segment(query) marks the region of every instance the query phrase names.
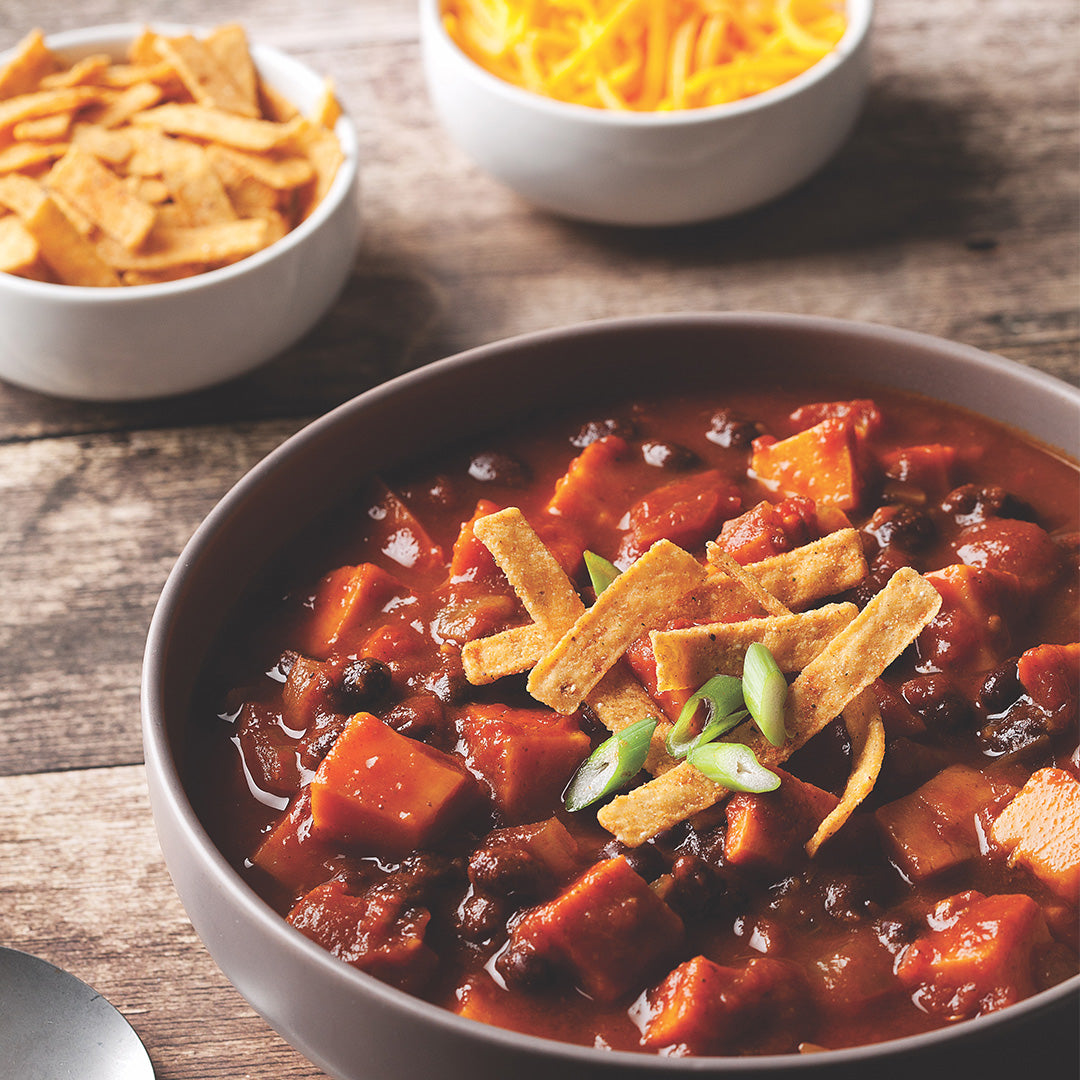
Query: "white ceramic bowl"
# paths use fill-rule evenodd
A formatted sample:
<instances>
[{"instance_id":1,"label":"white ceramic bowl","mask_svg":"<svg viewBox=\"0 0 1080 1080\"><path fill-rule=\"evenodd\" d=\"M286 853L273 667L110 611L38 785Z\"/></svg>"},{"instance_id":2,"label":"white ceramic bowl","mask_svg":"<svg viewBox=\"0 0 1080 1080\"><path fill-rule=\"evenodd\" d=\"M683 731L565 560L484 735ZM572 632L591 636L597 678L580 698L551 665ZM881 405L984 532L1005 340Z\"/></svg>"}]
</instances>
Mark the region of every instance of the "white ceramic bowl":
<instances>
[{"instance_id":1,"label":"white ceramic bowl","mask_svg":"<svg viewBox=\"0 0 1080 1080\"><path fill-rule=\"evenodd\" d=\"M610 401L613 386L621 395L648 394L661 368L667 390L691 384L708 370L720 386L732 365L758 371L763 385L780 384L796 373L876 383L939 397L1019 427L1072 454L1080 444L1080 391L1034 370L965 346L885 327L794 315L718 313L611 320L547 331L492 344L413 370L346 403L293 436L239 482L198 529L168 579L150 628L143 670L142 705L145 756L151 803L165 860L193 925L226 975L273 1027L328 1074L343 1080L553 1080L895 1080L1023 1075L1019 1061L1038 1077L1062 1076L1066 1054L1075 1053L1080 975L1007 1009L931 1033L843 1050L752 1058L664 1057L566 1044L481 1024L424 1003L340 961L292 927L250 889L215 846L193 807L188 790L191 709L202 669L246 588L282 557L298 534L348 499L365 479L440 453L459 442L577 403Z\"/></svg>"},{"instance_id":2,"label":"white ceramic bowl","mask_svg":"<svg viewBox=\"0 0 1080 1080\"><path fill-rule=\"evenodd\" d=\"M359 234L357 139L351 122L343 116L334 128L346 158L325 198L308 219L268 248L227 267L173 282L120 288L97 288L44 283L0 273L0 378L47 394L89 400L126 400L184 393L227 380L257 367L301 337L330 306L350 273ZM260 74L303 112L312 108L323 84L323 76L277 50L253 44L252 55ZM119 59L142 28L140 24L106 26L58 34L47 39L49 47L71 60L102 51ZM204 33L189 27L155 24L165 34Z\"/></svg>"},{"instance_id":3,"label":"white ceramic bowl","mask_svg":"<svg viewBox=\"0 0 1080 1080\"><path fill-rule=\"evenodd\" d=\"M572 218L617 225L677 225L731 215L773 199L807 179L825 163L847 137L859 113L869 80L869 36L874 0L847 0L848 28L835 50L807 71L779 87L737 102L691 110L645 113L604 110L549 99L500 80L467 57L450 38L440 18L440 0L419 0L423 57L430 97L448 133L481 167L538 206Z\"/></svg>"}]
</instances>

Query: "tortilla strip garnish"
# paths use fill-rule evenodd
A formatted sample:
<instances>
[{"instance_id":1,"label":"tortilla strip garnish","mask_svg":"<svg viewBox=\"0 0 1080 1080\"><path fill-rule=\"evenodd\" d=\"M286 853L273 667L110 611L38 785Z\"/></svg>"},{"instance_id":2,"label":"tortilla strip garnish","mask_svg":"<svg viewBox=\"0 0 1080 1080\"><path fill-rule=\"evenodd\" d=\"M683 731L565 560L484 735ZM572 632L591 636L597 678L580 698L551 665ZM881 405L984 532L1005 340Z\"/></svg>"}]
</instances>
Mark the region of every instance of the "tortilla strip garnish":
<instances>
[{"instance_id":1,"label":"tortilla strip garnish","mask_svg":"<svg viewBox=\"0 0 1080 1080\"><path fill-rule=\"evenodd\" d=\"M753 597L769 615L791 615L790 609L765 589L753 574L749 572L727 552L712 542L706 545L707 557L712 564L718 567L739 583L749 595Z\"/></svg>"},{"instance_id":2,"label":"tortilla strip garnish","mask_svg":"<svg viewBox=\"0 0 1080 1080\"><path fill-rule=\"evenodd\" d=\"M852 603L827 605L804 613L792 613L731 623L714 623L667 631L652 631L650 636L657 667L657 690L665 691L699 686L716 674L740 676L746 649L752 642L760 642L770 650L782 671L799 672L818 654L839 631L856 617L858 610Z\"/></svg>"},{"instance_id":3,"label":"tortilla strip garnish","mask_svg":"<svg viewBox=\"0 0 1080 1080\"><path fill-rule=\"evenodd\" d=\"M255 118L259 115L253 92L249 98L233 81L227 68L220 65L213 51L206 44L190 35L184 35L172 38L158 37L154 45L159 55L175 69L185 87L197 103L243 116Z\"/></svg>"},{"instance_id":4,"label":"tortilla strip garnish","mask_svg":"<svg viewBox=\"0 0 1080 1080\"><path fill-rule=\"evenodd\" d=\"M858 531L851 528L836 531L800 547L746 566L744 570L755 578L762 588L788 608L798 610L819 599L837 594L857 584L866 574L867 568ZM737 590L741 595L742 589L722 578L711 578L710 589L703 594L702 610L695 613L697 622L716 621L708 615L709 603L716 603L720 611L727 612L732 606L731 596ZM714 546L709 545L705 554L711 561Z\"/></svg>"},{"instance_id":5,"label":"tortilla strip garnish","mask_svg":"<svg viewBox=\"0 0 1080 1080\"><path fill-rule=\"evenodd\" d=\"M822 844L838 832L873 788L879 775L885 752L885 735L884 726L872 690L866 689L845 707L842 714L852 743L852 769L840 801L820 824L814 835L804 846L807 853L812 859Z\"/></svg>"},{"instance_id":6,"label":"tortilla strip garnish","mask_svg":"<svg viewBox=\"0 0 1080 1080\"><path fill-rule=\"evenodd\" d=\"M58 63L55 57L45 44L41 29L33 29L18 45L15 55L0 71L0 100L32 92L38 87L41 79L56 70Z\"/></svg>"},{"instance_id":7,"label":"tortilla strip garnish","mask_svg":"<svg viewBox=\"0 0 1080 1080\"><path fill-rule=\"evenodd\" d=\"M466 677L475 685L490 682L504 675L528 669L535 658L549 651L586 610L567 575L515 506L478 519L474 526L474 534L489 550L534 621L529 625L466 643L461 654ZM605 726L614 733L638 720L662 713L657 704L629 672L616 664L585 699ZM665 738L671 724L661 718L655 730L645 767L654 774L676 764L667 752ZM524 640L530 645L524 666L520 666L520 656L514 652L515 643ZM509 640L509 651L502 645Z\"/></svg>"},{"instance_id":8,"label":"tortilla strip garnish","mask_svg":"<svg viewBox=\"0 0 1080 1080\"><path fill-rule=\"evenodd\" d=\"M802 670L790 687L784 716L789 737L780 747L772 747L760 732L744 734L745 724L723 737L723 741L746 743L766 768L782 763L834 718L894 661L932 619L941 606L941 598L932 585L911 568L898 569L884 589ZM704 776L685 761L668 772L615 799L598 811L598 821L622 842L633 847L722 800L728 790Z\"/></svg>"},{"instance_id":9,"label":"tortilla strip garnish","mask_svg":"<svg viewBox=\"0 0 1080 1080\"><path fill-rule=\"evenodd\" d=\"M854 586L865 576L867 568L856 529L843 529L801 547L744 567L762 586L787 606L797 610L825 597L836 594ZM470 674L469 657L463 653L468 680L476 685L529 670L547 649L532 625L513 628L469 644L465 651L471 654L473 674ZM680 603L675 614L684 615L696 623L731 621L732 615L744 609L746 594L742 586L730 578L711 574L704 588Z\"/></svg>"},{"instance_id":10,"label":"tortilla strip garnish","mask_svg":"<svg viewBox=\"0 0 1080 1080\"><path fill-rule=\"evenodd\" d=\"M159 129L167 133L214 141L243 150L266 151L277 148L294 137L299 127L297 122L280 123L246 117L200 105L170 103L135 114L132 118L134 124Z\"/></svg>"},{"instance_id":11,"label":"tortilla strip garnish","mask_svg":"<svg viewBox=\"0 0 1080 1080\"><path fill-rule=\"evenodd\" d=\"M526 686L533 697L561 713L572 713L635 639L669 616L672 609L687 594L704 586L708 572L694 557L668 540L659 540L606 588L592 605L565 634L558 644L533 667Z\"/></svg>"},{"instance_id":12,"label":"tortilla strip garnish","mask_svg":"<svg viewBox=\"0 0 1080 1080\"><path fill-rule=\"evenodd\" d=\"M157 226L150 234L142 250L133 252L105 238L97 244L98 252L108 265L118 270L156 271L193 263L214 264L242 258L264 247L266 222L259 219L246 219L211 225L184 227Z\"/></svg>"}]
</instances>

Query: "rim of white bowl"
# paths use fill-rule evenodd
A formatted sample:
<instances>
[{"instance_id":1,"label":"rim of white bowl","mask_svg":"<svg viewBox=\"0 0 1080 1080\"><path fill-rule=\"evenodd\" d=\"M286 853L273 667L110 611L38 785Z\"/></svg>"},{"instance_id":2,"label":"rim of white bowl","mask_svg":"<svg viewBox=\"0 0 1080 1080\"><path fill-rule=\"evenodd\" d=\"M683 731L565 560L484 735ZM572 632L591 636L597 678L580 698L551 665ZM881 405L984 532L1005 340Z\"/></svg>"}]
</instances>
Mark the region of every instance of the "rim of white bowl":
<instances>
[{"instance_id":1,"label":"rim of white bowl","mask_svg":"<svg viewBox=\"0 0 1080 1080\"><path fill-rule=\"evenodd\" d=\"M842 38L829 53L804 71L777 86L739 100L696 108L659 111L614 110L584 105L549 97L501 79L470 58L449 35L441 17L442 0L420 0L421 30L436 36L440 44L477 83L512 102L552 115L588 123L630 127L660 127L693 126L729 116L733 117L767 109L797 95L825 78L848 60L863 45L872 25L876 0L844 0L848 22Z\"/></svg>"},{"instance_id":2,"label":"rim of white bowl","mask_svg":"<svg viewBox=\"0 0 1080 1080\"><path fill-rule=\"evenodd\" d=\"M416 1018L417 1022L511 1050L526 1049L555 1064L568 1061L583 1065L598 1064L597 1049L487 1024L455 1014L387 984L342 961L288 924L238 873L212 839L190 797L166 726L167 704L163 694L167 650L174 623L185 602L185 576L207 552L232 515L281 463L362 409L421 382L446 378L457 367L488 362L505 351L582 335L600 335L641 328L717 325L721 327L757 325L772 331L785 330L840 334L866 343L885 342L938 353L957 366L969 365L994 378L1004 375L1027 387L1070 397L1080 409L1080 389L1039 370L1030 368L981 349L924 333L871 322L824 316L750 310L725 312L681 312L603 318L524 333L466 349L381 383L310 422L265 456L226 492L197 528L170 571L152 617L144 651L140 693L141 719L145 763L161 800L216 887L299 963L315 965L330 982L374 996ZM1080 994L1080 974L999 1011L967 1020L961 1024L884 1041L802 1055L663 1057L632 1051L603 1051L601 1062L629 1073L671 1072L745 1075L779 1069L796 1078L832 1066L870 1065L878 1059L915 1054L954 1042L959 1045L981 1033L1009 1027L1034 1013Z\"/></svg>"},{"instance_id":3,"label":"rim of white bowl","mask_svg":"<svg viewBox=\"0 0 1080 1080\"><path fill-rule=\"evenodd\" d=\"M334 129L345 157L326 194L309 217L272 244L229 265L174 281L111 288L42 282L0 272L0 288L9 288L40 297L67 298L93 304L115 304L199 291L253 270L292 249L320 227L351 190L358 172L358 140L354 124L343 107ZM90 45L118 45L130 42L147 27L157 32L174 36L188 33L204 37L210 29L203 26L153 21L146 23L117 23L59 32L45 36L46 47L61 53ZM293 69L302 78L320 80L322 76L302 61L275 47L249 40L250 51L259 73L263 75L261 61ZM0 67L15 53L13 48L0 53Z\"/></svg>"}]
</instances>

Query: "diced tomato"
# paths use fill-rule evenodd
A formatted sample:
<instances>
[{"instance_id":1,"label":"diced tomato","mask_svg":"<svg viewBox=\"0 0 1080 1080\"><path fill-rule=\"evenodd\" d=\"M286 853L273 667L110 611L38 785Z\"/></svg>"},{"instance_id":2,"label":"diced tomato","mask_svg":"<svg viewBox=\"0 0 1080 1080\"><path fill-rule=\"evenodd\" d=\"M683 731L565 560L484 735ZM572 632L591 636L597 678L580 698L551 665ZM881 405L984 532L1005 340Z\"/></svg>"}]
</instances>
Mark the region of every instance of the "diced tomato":
<instances>
[{"instance_id":1,"label":"diced tomato","mask_svg":"<svg viewBox=\"0 0 1080 1080\"><path fill-rule=\"evenodd\" d=\"M1033 523L1016 519L993 518L967 526L962 530L953 542L952 547L959 561L966 565L1014 574L1025 588L1039 593L1051 586L1060 573L1063 565L1062 552L1045 530Z\"/></svg>"},{"instance_id":2,"label":"diced tomato","mask_svg":"<svg viewBox=\"0 0 1080 1080\"><path fill-rule=\"evenodd\" d=\"M763 501L734 519L726 521L717 539L717 544L742 565L747 565L799 547L821 536L814 500L797 494L775 504Z\"/></svg>"},{"instance_id":3,"label":"diced tomato","mask_svg":"<svg viewBox=\"0 0 1080 1080\"><path fill-rule=\"evenodd\" d=\"M736 793L726 804L727 829L724 848L725 861L733 865L763 873L778 871L788 863L791 855L813 836L819 824L838 804L836 796L801 780L781 769L774 768L781 779L780 786L774 791L763 794Z\"/></svg>"},{"instance_id":4,"label":"diced tomato","mask_svg":"<svg viewBox=\"0 0 1080 1080\"><path fill-rule=\"evenodd\" d=\"M414 849L428 845L457 821L477 796L475 783L457 758L399 734L368 712L354 716L323 760L310 785L313 823L317 834L390 857L401 857Z\"/></svg>"},{"instance_id":5,"label":"diced tomato","mask_svg":"<svg viewBox=\"0 0 1080 1080\"><path fill-rule=\"evenodd\" d=\"M473 885L497 896L521 895L538 896L553 887L561 887L580 871L580 855L577 843L567 828L555 816L539 822L495 830L472 855L469 862L469 878Z\"/></svg>"},{"instance_id":6,"label":"diced tomato","mask_svg":"<svg viewBox=\"0 0 1080 1080\"><path fill-rule=\"evenodd\" d=\"M916 647L923 670L990 670L1008 655L1011 642L1010 620L1023 615L1020 583L1013 574L955 564L925 575L942 597L942 608L917 638Z\"/></svg>"},{"instance_id":7,"label":"diced tomato","mask_svg":"<svg viewBox=\"0 0 1080 1080\"><path fill-rule=\"evenodd\" d=\"M583 567L583 553L587 546L581 530L571 522L564 518L550 515L539 515L530 523L539 537L568 576L573 579Z\"/></svg>"},{"instance_id":8,"label":"diced tomato","mask_svg":"<svg viewBox=\"0 0 1080 1080\"><path fill-rule=\"evenodd\" d=\"M1071 643L1066 645L1046 644L1027 650L1018 660L1018 677L1025 691L1032 700L1056 719L1075 718L1080 692L1080 643Z\"/></svg>"},{"instance_id":9,"label":"diced tomato","mask_svg":"<svg viewBox=\"0 0 1080 1080\"><path fill-rule=\"evenodd\" d=\"M883 425L883 416L873 399L853 399L844 401L812 403L801 406L790 413L789 418L799 431L816 425L825 419L846 419L851 422L857 436L861 438L866 438L879 432Z\"/></svg>"},{"instance_id":10,"label":"diced tomato","mask_svg":"<svg viewBox=\"0 0 1080 1080\"><path fill-rule=\"evenodd\" d=\"M455 585L450 585L444 593L445 599L429 626L437 642L449 642L459 646L478 638L487 636L505 628L512 616L520 611L520 604L511 593L488 592L485 587L467 580Z\"/></svg>"},{"instance_id":11,"label":"diced tomato","mask_svg":"<svg viewBox=\"0 0 1080 1080\"><path fill-rule=\"evenodd\" d=\"M268 706L255 703L246 703L236 721L236 741L250 782L263 792L283 798L287 797L297 790L299 779L296 749L297 745L275 721L279 718Z\"/></svg>"},{"instance_id":12,"label":"diced tomato","mask_svg":"<svg viewBox=\"0 0 1080 1080\"><path fill-rule=\"evenodd\" d=\"M918 489L930 497L937 500L955 485L952 474L957 455L956 447L939 444L927 444L900 448L883 455L880 460L885 475L891 479Z\"/></svg>"},{"instance_id":13,"label":"diced tomato","mask_svg":"<svg viewBox=\"0 0 1080 1080\"><path fill-rule=\"evenodd\" d=\"M344 646L349 638L358 632L395 597L410 595L410 591L385 570L371 563L364 563L358 566L343 566L328 574L320 583L314 599L312 614L307 631L304 652L311 656L324 659L339 646Z\"/></svg>"},{"instance_id":14,"label":"diced tomato","mask_svg":"<svg viewBox=\"0 0 1080 1080\"><path fill-rule=\"evenodd\" d=\"M629 446L620 436L610 435L589 444L569 465L566 473L556 483L554 492L546 507L548 512L565 519L583 531L587 543L593 543L604 530L614 528L627 508L620 491L624 488L619 475L618 462L626 456Z\"/></svg>"},{"instance_id":15,"label":"diced tomato","mask_svg":"<svg viewBox=\"0 0 1080 1080\"><path fill-rule=\"evenodd\" d=\"M956 764L948 767L910 794L879 808L875 815L894 861L911 880L921 881L976 858L980 852L980 833L988 818L1015 794L1017 788L999 781L992 781L981 772L967 765Z\"/></svg>"},{"instance_id":16,"label":"diced tomato","mask_svg":"<svg viewBox=\"0 0 1080 1080\"><path fill-rule=\"evenodd\" d=\"M1057 768L1044 768L1033 774L1016 797L995 820L991 832L994 841L1010 852L1012 861L1024 866L1035 876L1064 899L1075 903L1080 895L1080 783L1069 773Z\"/></svg>"},{"instance_id":17,"label":"diced tomato","mask_svg":"<svg viewBox=\"0 0 1080 1080\"><path fill-rule=\"evenodd\" d=\"M720 524L739 512L742 499L737 488L718 470L708 470L661 486L640 499L631 509L628 516L629 530L621 543L615 562L624 569L639 557L657 540L667 539L686 549L693 549L715 534Z\"/></svg>"},{"instance_id":18,"label":"diced tomato","mask_svg":"<svg viewBox=\"0 0 1080 1080\"><path fill-rule=\"evenodd\" d=\"M903 954L896 968L899 979L912 993L918 1007L935 1016L956 1020L994 1011L1030 995L1036 988L1033 970L1033 953L1051 940L1037 902L1024 895L996 895L987 897L973 890L941 902L929 919L931 931L911 944Z\"/></svg>"},{"instance_id":19,"label":"diced tomato","mask_svg":"<svg viewBox=\"0 0 1080 1080\"><path fill-rule=\"evenodd\" d=\"M489 551L475 536L473 527L478 519L497 512L501 507L487 499L480 499L477 504L473 516L462 524L452 550L450 570L451 583L455 583L460 581L497 580L501 573Z\"/></svg>"},{"instance_id":20,"label":"diced tomato","mask_svg":"<svg viewBox=\"0 0 1080 1080\"><path fill-rule=\"evenodd\" d=\"M794 964L766 957L751 959L743 970L719 965L699 955L676 967L662 983L648 995L648 1013L641 1040L643 1046L656 1050L670 1049L678 1054L778 1053L794 1049L811 1022L812 1015L806 978Z\"/></svg>"},{"instance_id":21,"label":"diced tomato","mask_svg":"<svg viewBox=\"0 0 1080 1080\"><path fill-rule=\"evenodd\" d=\"M801 494L814 499L818 504L836 506L843 510L855 509L859 504L864 484L856 447L854 428L850 420L830 418L779 442L763 437L753 441L752 473L769 488L787 494Z\"/></svg>"},{"instance_id":22,"label":"diced tomato","mask_svg":"<svg viewBox=\"0 0 1080 1080\"><path fill-rule=\"evenodd\" d=\"M319 717L336 711L334 687L328 664L298 655L293 663L282 690L282 701L283 719L287 727L295 731L306 731Z\"/></svg>"},{"instance_id":23,"label":"diced tomato","mask_svg":"<svg viewBox=\"0 0 1080 1080\"><path fill-rule=\"evenodd\" d=\"M486 784L503 821L508 824L530 821L551 811L568 779L589 753L590 742L574 716L563 716L548 709L521 709L496 704L470 706L462 718L461 731L468 765Z\"/></svg>"},{"instance_id":24,"label":"diced tomato","mask_svg":"<svg viewBox=\"0 0 1080 1080\"><path fill-rule=\"evenodd\" d=\"M421 523L397 495L380 483L376 483L372 500L366 512L369 522L369 543L386 558L401 567L414 570L421 574L442 574L445 569L445 558L441 547L433 541Z\"/></svg>"},{"instance_id":25,"label":"diced tomato","mask_svg":"<svg viewBox=\"0 0 1080 1080\"><path fill-rule=\"evenodd\" d=\"M646 634L635 640L626 651L626 659L633 672L652 698L659 704L667 718L673 722L677 721L686 702L698 688L687 688L662 692L658 690L657 667L650 637ZM670 625L667 629L674 629L676 625Z\"/></svg>"},{"instance_id":26,"label":"diced tomato","mask_svg":"<svg viewBox=\"0 0 1080 1080\"><path fill-rule=\"evenodd\" d=\"M621 856L598 862L554 900L526 912L512 928L508 953L526 952L543 957L569 971L578 986L595 999L608 1002L639 991L654 972L670 962L683 940L683 922Z\"/></svg>"},{"instance_id":27,"label":"diced tomato","mask_svg":"<svg viewBox=\"0 0 1080 1080\"><path fill-rule=\"evenodd\" d=\"M424 937L431 915L427 909L410 905L391 889L372 888L359 895L351 894L342 878L334 878L312 889L289 913L288 922L340 959L394 986L416 993L428 982L438 964L437 956L425 942Z\"/></svg>"},{"instance_id":28,"label":"diced tomato","mask_svg":"<svg viewBox=\"0 0 1080 1080\"><path fill-rule=\"evenodd\" d=\"M379 627L363 641L359 651L362 656L378 660L388 665L393 672L410 670L416 666L416 661L424 657L427 647L427 640L421 630L412 625L396 619Z\"/></svg>"}]
</instances>

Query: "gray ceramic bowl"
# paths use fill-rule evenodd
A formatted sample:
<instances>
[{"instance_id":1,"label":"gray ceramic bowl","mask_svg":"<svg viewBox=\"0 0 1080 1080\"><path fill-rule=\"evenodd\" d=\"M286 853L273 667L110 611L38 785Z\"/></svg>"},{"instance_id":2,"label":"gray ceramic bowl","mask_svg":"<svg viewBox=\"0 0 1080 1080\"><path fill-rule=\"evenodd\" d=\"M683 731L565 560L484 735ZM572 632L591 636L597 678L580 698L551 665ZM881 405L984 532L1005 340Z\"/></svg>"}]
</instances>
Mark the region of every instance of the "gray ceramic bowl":
<instances>
[{"instance_id":1,"label":"gray ceramic bowl","mask_svg":"<svg viewBox=\"0 0 1080 1080\"><path fill-rule=\"evenodd\" d=\"M1075 456L1080 443L1080 392L1047 376L968 347L883 327L807 317L763 314L708 314L605 321L541 333L478 348L400 377L360 396L307 427L252 470L216 507L184 550L164 589L150 629L143 676L144 742L152 806L166 861L194 927L225 974L277 1031L321 1068L343 1080L474 1080L478 1077L544 1078L733 1076L907 1077L918 1067L933 1075L1012 1076L1026 1064L1044 1075L1075 1074L1078 977L1004 1011L931 1034L853 1049L796 1057L678 1059L595 1051L491 1028L434 1008L340 962L289 926L244 883L219 853L192 809L178 769L193 686L214 637L243 590L299 530L348 494L365 474L426 455L447 442L568 400L600 399L613 384L628 392L654 384L659 370L670 388L703 366L752 365L765 381L794 370L865 380L931 394L1014 425Z\"/></svg>"}]
</instances>

